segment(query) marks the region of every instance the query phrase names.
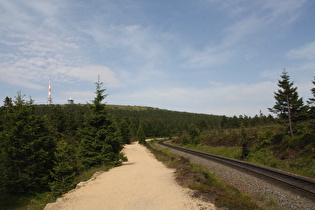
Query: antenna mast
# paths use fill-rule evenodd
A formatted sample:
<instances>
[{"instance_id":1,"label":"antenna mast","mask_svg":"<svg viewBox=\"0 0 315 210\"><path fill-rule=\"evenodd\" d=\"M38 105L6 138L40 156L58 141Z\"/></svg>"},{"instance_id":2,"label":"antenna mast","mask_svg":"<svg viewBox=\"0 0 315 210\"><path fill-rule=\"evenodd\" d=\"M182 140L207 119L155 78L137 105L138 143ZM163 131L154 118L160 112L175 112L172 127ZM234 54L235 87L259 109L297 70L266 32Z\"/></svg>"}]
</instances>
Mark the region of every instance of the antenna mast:
<instances>
[{"instance_id":1,"label":"antenna mast","mask_svg":"<svg viewBox=\"0 0 315 210\"><path fill-rule=\"evenodd\" d=\"M48 94L47 103L49 105L53 104L52 103L51 88L51 78L49 78L48 90Z\"/></svg>"}]
</instances>

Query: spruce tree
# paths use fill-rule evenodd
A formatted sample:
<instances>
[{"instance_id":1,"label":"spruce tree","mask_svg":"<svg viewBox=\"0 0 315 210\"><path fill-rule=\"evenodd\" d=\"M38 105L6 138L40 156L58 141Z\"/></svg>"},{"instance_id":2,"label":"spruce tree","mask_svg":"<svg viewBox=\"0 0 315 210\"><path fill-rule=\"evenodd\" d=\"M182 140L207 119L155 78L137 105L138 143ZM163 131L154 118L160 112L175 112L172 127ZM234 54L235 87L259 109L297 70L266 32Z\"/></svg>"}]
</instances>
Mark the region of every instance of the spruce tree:
<instances>
[{"instance_id":1,"label":"spruce tree","mask_svg":"<svg viewBox=\"0 0 315 210\"><path fill-rule=\"evenodd\" d=\"M290 77L286 71L284 69L281 76L281 80L278 80L278 86L280 89L279 88L277 92L274 92L274 97L276 101L275 105L271 108L269 108L269 111L274 113L278 115L279 119L289 123L289 124L291 136L292 138L293 136L292 124L300 119L301 119L302 115L303 107L303 101L301 97L300 99L297 91L297 87L293 87L293 82L290 82Z\"/></svg>"},{"instance_id":2,"label":"spruce tree","mask_svg":"<svg viewBox=\"0 0 315 210\"><path fill-rule=\"evenodd\" d=\"M58 141L56 146L56 150L54 153L54 165L52 170L51 173L53 180L54 181L50 182L50 187L53 192L60 193L66 192L71 186L77 171L77 161L76 156L75 147L67 142L67 141L63 139L59 141Z\"/></svg>"},{"instance_id":3,"label":"spruce tree","mask_svg":"<svg viewBox=\"0 0 315 210\"><path fill-rule=\"evenodd\" d=\"M90 113L86 115L84 120L83 127L79 130L81 141L79 151L80 158L82 165L83 163L84 168L88 168L104 164L118 164L119 160L119 154L122 148L121 143L121 138L118 127L109 114L105 104L103 101L106 97L104 93L106 89L102 89L102 82L100 82L100 78L98 76L98 82L96 82L96 95L93 101L89 106Z\"/></svg>"},{"instance_id":4,"label":"spruce tree","mask_svg":"<svg viewBox=\"0 0 315 210\"><path fill-rule=\"evenodd\" d=\"M310 107L309 111L309 115L310 119L314 119L315 117L315 88L314 86L312 89L311 87L311 91L313 96L314 97L310 98L309 97L308 104ZM315 78L315 76L314 79L312 82L315 87Z\"/></svg>"},{"instance_id":5,"label":"spruce tree","mask_svg":"<svg viewBox=\"0 0 315 210\"><path fill-rule=\"evenodd\" d=\"M60 105L51 105L53 106L49 107L48 112L46 116L49 119L47 120L52 129L54 129L59 133L64 133L64 132L66 128L66 118L63 109Z\"/></svg>"},{"instance_id":6,"label":"spruce tree","mask_svg":"<svg viewBox=\"0 0 315 210\"><path fill-rule=\"evenodd\" d=\"M12 98L8 97L6 97L4 101L4 108L12 107L13 105L13 103Z\"/></svg>"},{"instance_id":7,"label":"spruce tree","mask_svg":"<svg viewBox=\"0 0 315 210\"><path fill-rule=\"evenodd\" d=\"M250 152L249 149L249 145L247 144L249 144L246 130L244 125L241 125L241 129L242 143L242 159L244 159L248 156Z\"/></svg>"},{"instance_id":8,"label":"spruce tree","mask_svg":"<svg viewBox=\"0 0 315 210\"><path fill-rule=\"evenodd\" d=\"M190 137L190 139L192 144L197 145L201 142L201 133L199 129L193 124L191 124L189 130L188 129L188 133Z\"/></svg>"},{"instance_id":9,"label":"spruce tree","mask_svg":"<svg viewBox=\"0 0 315 210\"><path fill-rule=\"evenodd\" d=\"M122 136L123 142L123 144L129 144L131 143L130 138L131 140L131 134L129 126L126 121L125 119L121 121L119 125L120 125L120 131Z\"/></svg>"},{"instance_id":10,"label":"spruce tree","mask_svg":"<svg viewBox=\"0 0 315 210\"><path fill-rule=\"evenodd\" d=\"M49 131L45 126L45 124L41 118L34 113L33 100L27 101L24 100L24 96L19 92L13 103L6 107L4 112L2 130L0 134L0 153L1 157L0 162L1 167L0 174L1 185L0 188L8 192L17 193L27 193L40 191L48 187L48 183L50 176L49 172L52 167L52 158L54 146L54 140L49 136Z\"/></svg>"},{"instance_id":11,"label":"spruce tree","mask_svg":"<svg viewBox=\"0 0 315 210\"><path fill-rule=\"evenodd\" d=\"M310 97L308 103L311 104L315 104L315 88L314 86L312 89L311 87L311 91L313 96L311 99ZM312 82L315 87L315 76L314 75L314 80Z\"/></svg>"},{"instance_id":12,"label":"spruce tree","mask_svg":"<svg viewBox=\"0 0 315 210\"><path fill-rule=\"evenodd\" d=\"M142 127L142 124L140 124L137 131L137 138L139 142L139 144L144 144L142 145L146 144L145 138L146 139L144 131Z\"/></svg>"}]
</instances>

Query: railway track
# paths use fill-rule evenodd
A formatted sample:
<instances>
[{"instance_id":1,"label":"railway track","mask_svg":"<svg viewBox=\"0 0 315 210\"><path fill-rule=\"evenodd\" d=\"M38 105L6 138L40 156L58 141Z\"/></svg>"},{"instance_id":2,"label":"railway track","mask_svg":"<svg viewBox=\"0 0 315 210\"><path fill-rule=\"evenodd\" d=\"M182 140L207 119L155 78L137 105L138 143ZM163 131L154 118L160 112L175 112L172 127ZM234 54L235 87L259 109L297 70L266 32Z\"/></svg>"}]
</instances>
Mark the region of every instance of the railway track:
<instances>
[{"instance_id":1,"label":"railway track","mask_svg":"<svg viewBox=\"0 0 315 210\"><path fill-rule=\"evenodd\" d=\"M293 193L301 195L315 202L315 181L295 175L290 174L262 166L248 163L241 161L224 157L196 151L183 148L168 144L164 143L169 140L159 141L158 144L183 152L187 153L206 159L217 162L242 171L278 185L280 187L284 188L293 192Z\"/></svg>"}]
</instances>

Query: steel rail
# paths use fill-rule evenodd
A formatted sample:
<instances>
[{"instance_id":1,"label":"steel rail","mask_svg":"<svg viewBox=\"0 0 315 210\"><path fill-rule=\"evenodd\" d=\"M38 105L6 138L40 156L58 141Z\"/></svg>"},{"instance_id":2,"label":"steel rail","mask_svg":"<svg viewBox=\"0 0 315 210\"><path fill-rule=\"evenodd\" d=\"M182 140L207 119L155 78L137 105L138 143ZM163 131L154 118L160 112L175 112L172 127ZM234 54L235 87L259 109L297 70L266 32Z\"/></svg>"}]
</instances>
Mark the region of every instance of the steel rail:
<instances>
[{"instance_id":1,"label":"steel rail","mask_svg":"<svg viewBox=\"0 0 315 210\"><path fill-rule=\"evenodd\" d=\"M277 170L269 168L259 165L249 163L242 161L224 157L206 153L179 147L172 145L164 143L171 140L165 140L158 142L158 144L180 151L191 154L196 156L223 164L227 165L236 169L244 171L246 173L250 173L255 176L274 183L274 182L278 183L278 187L285 187L288 191L288 189L292 191L297 194L305 196L315 202L315 181L302 177Z\"/></svg>"}]
</instances>

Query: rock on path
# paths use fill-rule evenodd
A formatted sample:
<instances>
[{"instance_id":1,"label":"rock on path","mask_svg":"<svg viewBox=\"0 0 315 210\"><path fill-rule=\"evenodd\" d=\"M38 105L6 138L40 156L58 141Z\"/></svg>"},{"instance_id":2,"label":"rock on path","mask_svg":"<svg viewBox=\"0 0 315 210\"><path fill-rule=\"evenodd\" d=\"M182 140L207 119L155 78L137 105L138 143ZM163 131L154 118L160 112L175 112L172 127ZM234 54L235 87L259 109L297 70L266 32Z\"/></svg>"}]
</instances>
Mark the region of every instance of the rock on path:
<instances>
[{"instance_id":1,"label":"rock on path","mask_svg":"<svg viewBox=\"0 0 315 210\"><path fill-rule=\"evenodd\" d=\"M175 182L174 175L174 170L166 168L162 163L158 162L146 148L136 143L125 147L124 152L129 161L125 163L120 167L114 168L100 175L95 179L84 184L79 188L71 191L60 198L54 203L48 204L44 210L67 209L83 210L98 209L121 210L125 209L132 210L148 209L152 210L157 209L169 210L198 209L216 209L213 204L194 199L190 196L191 191L181 187Z\"/></svg>"}]
</instances>

